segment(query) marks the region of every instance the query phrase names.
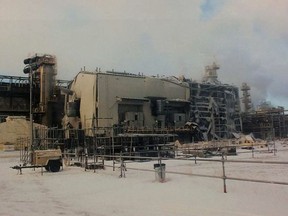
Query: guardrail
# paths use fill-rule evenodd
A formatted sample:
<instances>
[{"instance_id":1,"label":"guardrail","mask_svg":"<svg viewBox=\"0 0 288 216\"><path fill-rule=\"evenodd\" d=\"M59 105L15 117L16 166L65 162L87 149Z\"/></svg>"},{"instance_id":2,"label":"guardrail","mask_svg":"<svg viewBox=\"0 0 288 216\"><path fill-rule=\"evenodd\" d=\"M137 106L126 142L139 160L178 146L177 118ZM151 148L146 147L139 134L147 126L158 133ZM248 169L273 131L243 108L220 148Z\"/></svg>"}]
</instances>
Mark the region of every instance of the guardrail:
<instances>
[{"instance_id":1,"label":"guardrail","mask_svg":"<svg viewBox=\"0 0 288 216\"><path fill-rule=\"evenodd\" d=\"M95 155L82 154L84 155L80 155L84 158L85 166L85 171L88 163L88 158L94 157L94 161L90 164L96 163L98 157L102 158L103 167L112 167L115 172L115 160L118 160L120 164L120 170L121 172L120 177L125 177L125 171L129 169L130 170L134 170L148 172L155 172L155 170L150 169L127 167L125 161L126 160L144 160L157 161L161 165L163 161L172 160L190 161L196 163L201 161L204 162L211 162L220 163L222 166L222 175L220 176L214 175L200 174L196 174L174 171L165 171L166 173L171 174L176 174L180 175L201 177L208 178L223 179L223 192L227 194L227 180L242 181L260 183L273 184L284 185L288 185L288 182L276 181L258 179L244 178L235 177L226 175L226 169L225 165L228 163L240 163L257 164L261 164L268 165L266 164L281 165L287 165L288 161L282 161L256 160L258 161L252 160L233 160L227 159L225 154L222 154L220 159L209 159L193 157L194 158L175 158L153 157L126 156L124 155L100 155L93 154ZM113 165L104 165L104 158L113 160ZM96 168L94 166L94 173Z\"/></svg>"}]
</instances>

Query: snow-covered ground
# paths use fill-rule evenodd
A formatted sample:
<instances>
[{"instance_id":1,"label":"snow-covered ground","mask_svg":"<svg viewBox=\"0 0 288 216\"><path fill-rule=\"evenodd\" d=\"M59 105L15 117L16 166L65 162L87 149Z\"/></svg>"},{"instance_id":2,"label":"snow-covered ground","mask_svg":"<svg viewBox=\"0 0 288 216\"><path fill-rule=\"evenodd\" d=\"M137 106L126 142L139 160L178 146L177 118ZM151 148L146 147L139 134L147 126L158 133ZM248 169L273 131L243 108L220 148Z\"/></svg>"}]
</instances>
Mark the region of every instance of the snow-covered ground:
<instances>
[{"instance_id":1,"label":"snow-covered ground","mask_svg":"<svg viewBox=\"0 0 288 216\"><path fill-rule=\"evenodd\" d=\"M245 216L269 216L273 215L282 216L288 215L288 186L282 185L227 180L227 193L223 193L223 179L217 179L166 173L166 181L162 183L156 181L153 166L154 162L141 162L127 163L126 178L119 178L120 172L118 167L114 172L110 166L103 170L96 170L96 174L91 170L86 171L82 168L76 167L64 167L63 171L56 173L45 172L41 176L41 169L24 169L22 176L9 167L19 164L18 152L0 152L0 216L66 215L127 216L168 215L194 216L192 215L203 216L209 215L218 216L230 215ZM288 165L255 164L237 163L226 163L226 176L255 179L288 182ZM165 160L167 172L171 171L222 176L222 165L218 162L210 162L198 161L196 165L193 161ZM236 156L228 156L228 160L236 159L258 161L256 160L283 161L288 161L288 145L277 142L278 151L275 157L273 153L256 153L253 159L251 153L240 154ZM145 172L128 168L150 169L151 172Z\"/></svg>"}]
</instances>

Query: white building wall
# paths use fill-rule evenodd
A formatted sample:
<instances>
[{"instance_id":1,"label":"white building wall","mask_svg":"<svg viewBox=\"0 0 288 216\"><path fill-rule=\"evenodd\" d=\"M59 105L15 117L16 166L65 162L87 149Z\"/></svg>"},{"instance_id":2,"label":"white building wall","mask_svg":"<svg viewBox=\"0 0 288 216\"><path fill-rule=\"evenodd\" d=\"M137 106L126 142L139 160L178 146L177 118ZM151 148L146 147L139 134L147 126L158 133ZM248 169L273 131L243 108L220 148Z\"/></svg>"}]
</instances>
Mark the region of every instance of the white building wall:
<instances>
[{"instance_id":1,"label":"white building wall","mask_svg":"<svg viewBox=\"0 0 288 216\"><path fill-rule=\"evenodd\" d=\"M143 84L145 79L142 77L135 77L117 76L117 75L98 73L98 97L99 105L98 114L99 118L98 122L100 126L106 125L110 123L110 126L118 123L118 103L123 97L128 98L144 98ZM114 120L109 120L105 119L101 120L100 118L111 118Z\"/></svg>"},{"instance_id":2,"label":"white building wall","mask_svg":"<svg viewBox=\"0 0 288 216\"><path fill-rule=\"evenodd\" d=\"M112 126L114 124L118 124L118 106L122 98L140 99L147 100L147 97L161 97L169 99L175 99L188 100L190 91L188 86L185 82L184 84L175 83L171 81L151 77L118 75L107 73L93 73L80 72L74 80L70 88L75 94L69 99L71 100L81 98L80 111L82 126L87 128L92 127L92 118L97 116L96 111L98 106L98 127ZM155 123L155 117L151 115L150 102L143 102L143 117L146 127L152 127ZM96 102L98 97L98 103Z\"/></svg>"},{"instance_id":3,"label":"white building wall","mask_svg":"<svg viewBox=\"0 0 288 216\"><path fill-rule=\"evenodd\" d=\"M80 72L75 78L71 85L70 90L74 91L74 94L69 98L70 102L72 100L79 99L81 100L80 105L80 113L82 128L87 128L91 127L92 123L93 115L95 118L96 98L96 75L91 73L82 73ZM78 123L71 121L74 123L73 127L77 127L78 126L74 125ZM73 117L68 120L73 120Z\"/></svg>"}]
</instances>

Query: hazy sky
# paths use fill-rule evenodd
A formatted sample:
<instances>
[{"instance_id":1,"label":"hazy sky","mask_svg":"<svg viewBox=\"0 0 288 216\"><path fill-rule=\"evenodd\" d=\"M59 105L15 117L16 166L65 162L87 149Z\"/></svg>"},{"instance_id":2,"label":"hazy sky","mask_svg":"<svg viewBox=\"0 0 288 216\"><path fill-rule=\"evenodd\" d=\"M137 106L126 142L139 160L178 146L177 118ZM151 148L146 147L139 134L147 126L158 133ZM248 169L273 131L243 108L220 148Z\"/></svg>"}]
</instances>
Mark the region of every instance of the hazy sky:
<instances>
[{"instance_id":1,"label":"hazy sky","mask_svg":"<svg viewBox=\"0 0 288 216\"><path fill-rule=\"evenodd\" d=\"M204 66L215 61L222 66L218 72L219 79L222 83L233 84L240 86L242 82L247 82L252 88L252 97L255 104L262 100L267 99L275 105L288 107L288 29L287 25L288 17L288 0L85 0L0 0L0 74L23 76L23 59L35 53L45 53L57 55L58 64L58 79L73 79L83 66L88 70L94 71L98 66L103 70L125 71L132 73L143 73L147 75L181 75L196 80L200 80L203 74Z\"/></svg>"}]
</instances>

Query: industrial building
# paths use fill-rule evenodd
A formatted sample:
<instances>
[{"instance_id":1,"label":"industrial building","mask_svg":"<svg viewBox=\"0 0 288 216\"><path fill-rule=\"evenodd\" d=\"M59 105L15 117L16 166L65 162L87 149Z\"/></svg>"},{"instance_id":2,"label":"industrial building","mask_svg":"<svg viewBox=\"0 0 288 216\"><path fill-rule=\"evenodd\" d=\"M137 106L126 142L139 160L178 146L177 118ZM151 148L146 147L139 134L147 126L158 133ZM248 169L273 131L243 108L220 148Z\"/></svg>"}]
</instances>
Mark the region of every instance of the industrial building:
<instances>
[{"instance_id":1,"label":"industrial building","mask_svg":"<svg viewBox=\"0 0 288 216\"><path fill-rule=\"evenodd\" d=\"M245 83L242 87L244 108L245 112L241 115L239 89L235 86L221 83L218 79L217 71L220 67L214 63L205 67L204 75L202 81L196 81L180 77L149 77L142 74L134 74L123 72L107 71L103 72L99 70L92 72L81 70L72 81L60 81L56 79L57 71L55 56L46 55L37 55L25 61L29 63L29 67L25 67L24 72L29 74L29 77L0 76L0 85L1 90L0 101L0 114L4 117L11 115L15 116L20 115L29 117L29 97L32 92L32 100L31 109L34 122L39 123L58 130L57 133L47 133L54 135L52 141L67 147L90 145L104 146L109 150L104 153L111 153L113 144L113 150L121 151L133 153L145 152L159 150L159 143L168 152L173 149L169 145L177 139L182 143L195 142L205 140L218 140L231 138L235 132L254 133L256 137L267 138L273 132L274 136L281 137L287 137L287 116L284 109L263 110L256 112L251 111L250 87ZM34 71L30 69L35 66Z\"/></svg>"},{"instance_id":2,"label":"industrial building","mask_svg":"<svg viewBox=\"0 0 288 216\"><path fill-rule=\"evenodd\" d=\"M169 77L163 78L111 71L102 72L98 71L93 72L83 71L79 72L71 82L60 82L56 80L56 60L54 56L44 55L46 61L42 60L39 68L33 75L33 115L35 122L52 127L67 129L86 129L97 128L98 135L111 136L111 126L119 129L113 135L120 133L175 133L179 135L183 142L191 142L205 139L209 140L214 139L229 138L232 132L241 131L240 111L238 91L237 87L220 83L217 78L217 71L219 67L215 63L206 67L202 83L183 78ZM29 80L23 78L25 82L22 87L27 90L22 92L21 98L25 101L24 105L26 109L21 112L28 116L29 108ZM10 91L10 98L6 99L16 103L15 95ZM91 131L87 135L93 136Z\"/></svg>"},{"instance_id":3,"label":"industrial building","mask_svg":"<svg viewBox=\"0 0 288 216\"><path fill-rule=\"evenodd\" d=\"M0 109L1 117L0 122L3 122L7 116L22 116L20 115L26 116L29 112L29 80L27 77L23 77L11 76L0 75Z\"/></svg>"},{"instance_id":4,"label":"industrial building","mask_svg":"<svg viewBox=\"0 0 288 216\"><path fill-rule=\"evenodd\" d=\"M189 109L190 105L189 98L189 85L176 80L172 80L125 73L111 72L93 72L95 73L81 71L70 84L69 89L66 113L65 125L69 125L75 128L90 128L95 127L104 128L110 127L113 125L122 126L126 131L129 130L159 129L184 127L185 123L189 120Z\"/></svg>"},{"instance_id":5,"label":"industrial building","mask_svg":"<svg viewBox=\"0 0 288 216\"><path fill-rule=\"evenodd\" d=\"M267 140L271 140L277 138L286 138L288 134L288 115L286 110L282 107L269 107L264 108L258 108L257 110L243 113L242 114L243 133L246 134L252 133L256 139L257 138Z\"/></svg>"},{"instance_id":6,"label":"industrial building","mask_svg":"<svg viewBox=\"0 0 288 216\"><path fill-rule=\"evenodd\" d=\"M164 78L154 77L110 71L104 72L91 72L83 71L79 72L69 86L69 90L66 95L66 114L64 120L64 128L98 128L97 135L102 135L111 136L111 131L106 128L113 127L121 128L120 133L176 133L182 142L190 142L204 140L217 140L225 138L231 138L232 133L241 131L240 104L238 91L237 87L231 85L223 84L218 80L217 71L220 67L214 63L205 67L205 73L202 82L196 82L183 78L170 77Z\"/></svg>"},{"instance_id":7,"label":"industrial building","mask_svg":"<svg viewBox=\"0 0 288 216\"><path fill-rule=\"evenodd\" d=\"M241 115L243 130L242 132L245 134L249 134L252 133L255 138L264 139L264 140L278 138L286 138L288 134L288 117L287 110L284 109L284 107L276 107L269 103L265 101L258 105L256 109L253 106L251 100L250 87L247 83L243 83L241 87L242 95L242 102L244 106L244 109Z\"/></svg>"},{"instance_id":8,"label":"industrial building","mask_svg":"<svg viewBox=\"0 0 288 216\"><path fill-rule=\"evenodd\" d=\"M217 71L220 67L214 63L205 67L205 73L202 82L192 81L188 81L190 89L190 119L198 124L201 130L205 135L206 140L217 140L225 138L231 138L231 134L234 132L241 132L241 125L239 91L237 87L232 85L223 84L218 80L218 76Z\"/></svg>"},{"instance_id":9,"label":"industrial building","mask_svg":"<svg viewBox=\"0 0 288 216\"><path fill-rule=\"evenodd\" d=\"M30 74L30 68L25 67L24 72L28 73L28 77L10 76L0 75L0 114L2 121L8 116L29 116L30 108L30 91L32 96L31 106L34 122L43 124L49 127L61 127L61 121L63 117L64 98L61 95L60 89L68 86L69 81L60 80L56 80L57 70L56 57L51 55L36 55L33 57L35 62L32 64L37 64L37 70Z\"/></svg>"}]
</instances>

